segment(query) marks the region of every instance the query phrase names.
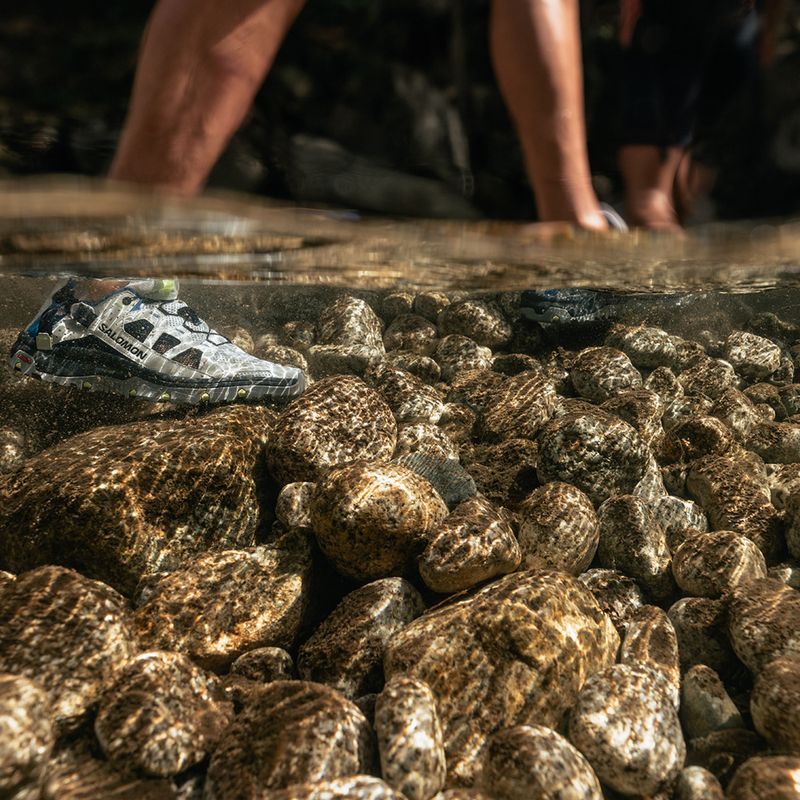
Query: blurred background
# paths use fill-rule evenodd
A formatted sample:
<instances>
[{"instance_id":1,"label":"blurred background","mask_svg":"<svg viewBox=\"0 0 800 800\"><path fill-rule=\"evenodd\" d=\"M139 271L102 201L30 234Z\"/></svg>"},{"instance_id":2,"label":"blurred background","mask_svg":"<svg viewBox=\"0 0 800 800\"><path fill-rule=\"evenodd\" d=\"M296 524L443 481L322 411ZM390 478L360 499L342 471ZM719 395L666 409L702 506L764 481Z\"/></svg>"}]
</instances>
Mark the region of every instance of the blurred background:
<instances>
[{"instance_id":1,"label":"blurred background","mask_svg":"<svg viewBox=\"0 0 800 800\"><path fill-rule=\"evenodd\" d=\"M487 43L489 0L309 0L283 47L249 117L215 169L209 185L309 204L332 204L380 214L439 217L533 219L536 209L524 175L519 147L493 77ZM0 22L0 177L61 173L101 176L110 163L129 97L138 44L152 3L129 0L57 2L53 0L29 0L5 11ZM723 113L698 121L695 155L720 170L712 196L698 212L700 221L797 214L800 202L800 0L789 0L777 35L774 61L751 82L737 87ZM590 157L599 199L619 205L623 191L616 165L621 54L617 36L618 2L582 2L585 84Z\"/></svg>"}]
</instances>

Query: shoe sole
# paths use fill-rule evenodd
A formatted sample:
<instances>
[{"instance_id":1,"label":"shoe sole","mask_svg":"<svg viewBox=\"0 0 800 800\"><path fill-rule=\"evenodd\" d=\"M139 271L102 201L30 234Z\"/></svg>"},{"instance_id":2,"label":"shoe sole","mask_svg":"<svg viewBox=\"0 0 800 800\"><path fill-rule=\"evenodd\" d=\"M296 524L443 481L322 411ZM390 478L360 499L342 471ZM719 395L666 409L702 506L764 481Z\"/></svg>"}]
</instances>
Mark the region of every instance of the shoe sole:
<instances>
[{"instance_id":1,"label":"shoe sole","mask_svg":"<svg viewBox=\"0 0 800 800\"><path fill-rule=\"evenodd\" d=\"M305 380L302 375L298 380L285 386L279 386L245 382L232 385L195 386L191 387L150 382L140 377L115 378L107 375L90 374L77 376L56 374L44 371L36 363L35 357L24 350L17 349L10 358L9 365L14 373L63 386L74 386L86 391L110 393L135 399L143 399L158 402L169 402L179 404L218 404L240 400L255 400L267 398L276 401L288 401L301 394L305 387Z\"/></svg>"}]
</instances>

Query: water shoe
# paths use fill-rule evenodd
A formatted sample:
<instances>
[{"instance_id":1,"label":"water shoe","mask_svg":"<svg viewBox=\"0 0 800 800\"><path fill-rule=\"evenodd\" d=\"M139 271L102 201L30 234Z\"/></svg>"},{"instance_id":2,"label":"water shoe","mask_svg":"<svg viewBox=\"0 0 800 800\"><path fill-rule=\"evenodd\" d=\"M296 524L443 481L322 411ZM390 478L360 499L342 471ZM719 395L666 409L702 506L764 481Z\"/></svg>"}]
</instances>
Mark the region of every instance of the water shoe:
<instances>
[{"instance_id":1,"label":"water shoe","mask_svg":"<svg viewBox=\"0 0 800 800\"><path fill-rule=\"evenodd\" d=\"M11 352L10 366L17 373L64 385L75 385L88 390L111 392L127 396L179 403L217 403L241 399L267 398L285 401L303 392L305 380L302 370L258 359L237 346L203 322L191 308L177 298L177 281L157 280L132 281L91 302L77 297L73 280L57 290L26 329L21 332Z\"/></svg>"}]
</instances>

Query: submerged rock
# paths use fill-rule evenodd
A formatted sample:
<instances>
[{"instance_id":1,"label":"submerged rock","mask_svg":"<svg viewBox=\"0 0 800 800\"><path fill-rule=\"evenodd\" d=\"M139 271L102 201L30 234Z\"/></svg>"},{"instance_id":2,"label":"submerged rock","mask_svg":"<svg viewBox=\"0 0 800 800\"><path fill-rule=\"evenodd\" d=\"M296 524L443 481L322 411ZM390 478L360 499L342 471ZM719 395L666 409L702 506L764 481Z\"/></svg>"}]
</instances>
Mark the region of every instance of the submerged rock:
<instances>
[{"instance_id":1,"label":"submerged rock","mask_svg":"<svg viewBox=\"0 0 800 800\"><path fill-rule=\"evenodd\" d=\"M431 610L393 637L385 655L386 678L400 674L426 682L436 697L443 729L448 768L448 785L471 785L477 778L482 754L489 737L506 726L535 723L556 727L572 704L586 676L612 663L620 642L611 622L586 588L565 573L542 571L512 574L490 584L472 596Z\"/></svg>"},{"instance_id":2,"label":"submerged rock","mask_svg":"<svg viewBox=\"0 0 800 800\"><path fill-rule=\"evenodd\" d=\"M764 756L749 759L739 767L727 788L726 800L797 800L800 793L798 789L798 775L800 775L800 756Z\"/></svg>"}]
</instances>

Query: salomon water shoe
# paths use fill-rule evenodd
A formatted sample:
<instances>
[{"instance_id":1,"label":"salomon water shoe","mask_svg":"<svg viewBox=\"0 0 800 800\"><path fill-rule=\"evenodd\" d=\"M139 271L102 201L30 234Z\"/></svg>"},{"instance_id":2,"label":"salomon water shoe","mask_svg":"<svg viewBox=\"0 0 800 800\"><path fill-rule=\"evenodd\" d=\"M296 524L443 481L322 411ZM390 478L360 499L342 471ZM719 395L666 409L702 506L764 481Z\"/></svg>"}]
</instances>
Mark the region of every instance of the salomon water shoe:
<instances>
[{"instance_id":1,"label":"salomon water shoe","mask_svg":"<svg viewBox=\"0 0 800 800\"><path fill-rule=\"evenodd\" d=\"M202 321L191 308L177 298L177 281L147 280L130 282L91 302L77 297L73 280L58 290L18 338L11 352L10 367L17 372L51 382L147 399L183 403L216 403L240 399L288 399L302 392L306 383L302 370L265 361L248 354Z\"/></svg>"}]
</instances>

